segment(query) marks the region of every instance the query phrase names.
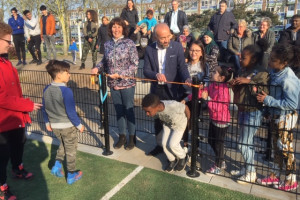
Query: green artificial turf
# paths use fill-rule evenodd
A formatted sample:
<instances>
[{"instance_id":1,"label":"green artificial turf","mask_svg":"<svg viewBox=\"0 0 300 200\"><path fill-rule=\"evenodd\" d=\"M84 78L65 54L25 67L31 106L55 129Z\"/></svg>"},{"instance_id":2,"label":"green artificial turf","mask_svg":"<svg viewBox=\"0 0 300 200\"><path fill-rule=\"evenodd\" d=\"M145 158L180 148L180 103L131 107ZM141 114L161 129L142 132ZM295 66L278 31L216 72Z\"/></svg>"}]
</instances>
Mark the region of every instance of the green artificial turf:
<instances>
[{"instance_id":1,"label":"green artificial turf","mask_svg":"<svg viewBox=\"0 0 300 200\"><path fill-rule=\"evenodd\" d=\"M196 181L166 173L145 168L123 188L111 199L116 200L138 199L141 200L146 199L179 200L196 200L200 199L207 200L228 199L232 200L236 199L238 200L242 199L245 200L262 199L257 197L239 192L233 191L219 187L207 184L201 183Z\"/></svg>"},{"instance_id":2,"label":"green artificial turf","mask_svg":"<svg viewBox=\"0 0 300 200\"><path fill-rule=\"evenodd\" d=\"M11 179L10 166L8 168L8 184L12 192L16 195L18 199L25 200L99 200L122 180L134 170L137 166L81 152L77 152L77 168L83 171L83 175L82 179L72 185L68 185L65 178L58 178L51 175L50 170L54 163L57 147L31 140L27 140L24 155L24 165L27 170L34 173L34 177L31 181L19 180L15 180ZM213 200L218 199L260 199L253 196L207 184L197 182L193 180L154 170L145 168L111 199L118 199L123 200L130 199L136 199L140 200L145 199L181 199L209 199Z\"/></svg>"},{"instance_id":3,"label":"green artificial turf","mask_svg":"<svg viewBox=\"0 0 300 200\"><path fill-rule=\"evenodd\" d=\"M34 173L34 178L28 181L11 179L10 166L8 168L8 183L10 189L17 198L23 200L75 200L79 199L84 200L98 200L113 188L117 184L136 168L137 166L97 156L81 152L77 152L77 168L83 171L82 179L72 185L68 185L66 182L66 178L58 178L50 174L51 168L54 164L57 146L53 145L53 146L43 143L31 140L27 140L23 160L25 168L29 171Z\"/></svg>"}]
</instances>

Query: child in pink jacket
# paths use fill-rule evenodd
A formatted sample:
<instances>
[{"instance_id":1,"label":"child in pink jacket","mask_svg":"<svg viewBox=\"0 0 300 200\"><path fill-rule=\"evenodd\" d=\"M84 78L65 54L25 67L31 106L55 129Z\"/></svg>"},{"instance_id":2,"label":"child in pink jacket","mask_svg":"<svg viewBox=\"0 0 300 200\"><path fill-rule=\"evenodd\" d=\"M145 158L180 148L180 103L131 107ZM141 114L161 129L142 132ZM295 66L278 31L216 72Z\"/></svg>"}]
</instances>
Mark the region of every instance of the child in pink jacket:
<instances>
[{"instance_id":1,"label":"child in pink jacket","mask_svg":"<svg viewBox=\"0 0 300 200\"><path fill-rule=\"evenodd\" d=\"M199 91L198 98L206 99L210 97L209 101L207 102L209 113L210 119L210 123L208 137L208 142L211 146L215 154L215 162L211 168L206 173L221 174L221 169L225 169L226 167L224 159L224 139L229 125L230 117L229 105L230 99L229 89L227 85L227 81L231 80L233 73L232 69L224 66L218 66L212 76L212 83L207 87ZM188 95L187 99L183 100L183 104L187 100L191 100L193 95Z\"/></svg>"}]
</instances>

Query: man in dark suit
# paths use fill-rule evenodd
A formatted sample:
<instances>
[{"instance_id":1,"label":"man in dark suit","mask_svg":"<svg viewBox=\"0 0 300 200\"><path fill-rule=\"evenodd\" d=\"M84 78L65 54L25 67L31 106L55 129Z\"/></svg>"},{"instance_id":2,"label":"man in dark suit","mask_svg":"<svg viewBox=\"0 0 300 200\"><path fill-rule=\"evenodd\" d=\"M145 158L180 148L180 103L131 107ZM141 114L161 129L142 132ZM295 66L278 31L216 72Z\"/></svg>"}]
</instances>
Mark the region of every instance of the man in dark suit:
<instances>
[{"instance_id":1,"label":"man in dark suit","mask_svg":"<svg viewBox=\"0 0 300 200\"><path fill-rule=\"evenodd\" d=\"M156 26L154 32L157 42L153 43L146 48L145 56L144 58L145 62L143 71L146 78L158 80L158 82L152 82L150 92L155 94L159 96L161 100L178 100L181 94L178 94L179 86L175 84L169 84L165 81L190 82L190 78L188 70L185 61L184 52L181 44L177 42L171 41L170 42L171 34L170 30L167 24L161 23ZM162 129L162 124L158 118L155 122L155 134L157 138L157 143L160 143L157 136L158 136ZM162 152L162 147L158 145L148 154L152 155L156 155Z\"/></svg>"},{"instance_id":2,"label":"man in dark suit","mask_svg":"<svg viewBox=\"0 0 300 200\"><path fill-rule=\"evenodd\" d=\"M172 2L172 11L170 11L165 15L164 22L165 23L168 25L173 32L177 40L177 38L183 31L183 26L188 25L187 17L185 12L177 9L179 5L178 1L174 0Z\"/></svg>"}]
</instances>

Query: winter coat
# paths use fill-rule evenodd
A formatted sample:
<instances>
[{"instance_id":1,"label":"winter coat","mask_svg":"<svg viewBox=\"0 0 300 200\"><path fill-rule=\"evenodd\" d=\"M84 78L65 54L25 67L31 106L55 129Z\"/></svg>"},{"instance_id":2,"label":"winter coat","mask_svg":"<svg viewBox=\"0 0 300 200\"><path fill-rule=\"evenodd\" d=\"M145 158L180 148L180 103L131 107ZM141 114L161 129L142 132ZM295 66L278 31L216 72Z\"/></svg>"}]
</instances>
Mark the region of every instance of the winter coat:
<instances>
[{"instance_id":1,"label":"winter coat","mask_svg":"<svg viewBox=\"0 0 300 200\"><path fill-rule=\"evenodd\" d=\"M12 15L11 19L10 17L8 23L11 27L13 31L13 35L22 34L24 34L24 20L18 13L17 18L17 19L16 21Z\"/></svg>"},{"instance_id":2,"label":"winter coat","mask_svg":"<svg viewBox=\"0 0 300 200\"><path fill-rule=\"evenodd\" d=\"M282 32L280 36L279 43L285 43L294 45L299 46L300 46L300 30L297 31L297 34L296 41L293 41L293 29L294 28L290 27L288 28L284 31Z\"/></svg>"},{"instance_id":3,"label":"winter coat","mask_svg":"<svg viewBox=\"0 0 300 200\"><path fill-rule=\"evenodd\" d=\"M89 32L87 29L88 21L87 21L84 23L83 34L86 40L90 39L88 38L93 38L97 37L98 33L98 24L94 22L91 22L91 29Z\"/></svg>"},{"instance_id":4,"label":"winter coat","mask_svg":"<svg viewBox=\"0 0 300 200\"><path fill-rule=\"evenodd\" d=\"M270 54L274 45L275 41L275 35L274 31L273 31L269 29L268 29L264 37L268 42L268 49L264 52ZM252 36L253 38L253 42L255 45L260 38L261 40L260 32L259 30L255 32L254 31Z\"/></svg>"},{"instance_id":5,"label":"winter coat","mask_svg":"<svg viewBox=\"0 0 300 200\"><path fill-rule=\"evenodd\" d=\"M183 31L183 26L188 25L187 17L185 12L180 10L178 10L177 21L177 25L180 31L181 34ZM164 22L165 23L170 27L171 27L171 23L172 13L174 11L170 11L165 15Z\"/></svg>"},{"instance_id":6,"label":"winter coat","mask_svg":"<svg viewBox=\"0 0 300 200\"><path fill-rule=\"evenodd\" d=\"M29 112L33 111L34 103L29 99L23 97L20 83L18 75L17 70L13 67L11 62L1 57L0 58L0 116L0 133L20 128L24 128L26 123L32 123L28 113Z\"/></svg>"},{"instance_id":7,"label":"winter coat","mask_svg":"<svg viewBox=\"0 0 300 200\"><path fill-rule=\"evenodd\" d=\"M253 43L252 34L251 30L247 29L248 30L245 30L244 36L241 38L238 37L238 34L236 30L234 32L230 37L228 41L228 49L232 54L237 55L237 54L242 52L242 51L246 46L254 44ZM241 45L240 47L240 43L241 41Z\"/></svg>"},{"instance_id":8,"label":"winter coat","mask_svg":"<svg viewBox=\"0 0 300 200\"><path fill-rule=\"evenodd\" d=\"M122 19L127 21L129 23L129 27L131 28L135 28L138 22L139 22L138 13L136 9L131 10L124 8L121 13L120 18L122 18Z\"/></svg>"},{"instance_id":9,"label":"winter coat","mask_svg":"<svg viewBox=\"0 0 300 200\"><path fill-rule=\"evenodd\" d=\"M55 35L56 31L55 24L55 17L50 13L49 12L47 17L46 24L46 35L51 35L49 36ZM41 38L43 38L43 16L41 16L40 22Z\"/></svg>"},{"instance_id":10,"label":"winter coat","mask_svg":"<svg viewBox=\"0 0 300 200\"><path fill-rule=\"evenodd\" d=\"M208 25L208 29L212 31L214 33L215 41L221 40L225 40L227 41L229 39L231 30L237 28L237 23L234 16L232 12L229 12L225 11L221 16L220 12L217 13L212 16L210 21Z\"/></svg>"},{"instance_id":11,"label":"winter coat","mask_svg":"<svg viewBox=\"0 0 300 200\"><path fill-rule=\"evenodd\" d=\"M256 98L257 94L262 92L263 91L268 94L269 90L267 86L269 78L269 76L268 72L261 67L257 67L253 69L249 69L243 68L239 75L239 77L243 77L249 79L251 79L250 83L246 84L237 85L233 86L234 98L234 103L237 104L239 111L244 111L251 112L262 109L262 103L259 103Z\"/></svg>"},{"instance_id":12,"label":"winter coat","mask_svg":"<svg viewBox=\"0 0 300 200\"><path fill-rule=\"evenodd\" d=\"M97 45L100 46L100 53L103 54L104 54L104 46L105 42L109 41L110 39L111 41L111 37L108 34L108 25L103 25L103 24L99 27L98 32Z\"/></svg>"}]
</instances>

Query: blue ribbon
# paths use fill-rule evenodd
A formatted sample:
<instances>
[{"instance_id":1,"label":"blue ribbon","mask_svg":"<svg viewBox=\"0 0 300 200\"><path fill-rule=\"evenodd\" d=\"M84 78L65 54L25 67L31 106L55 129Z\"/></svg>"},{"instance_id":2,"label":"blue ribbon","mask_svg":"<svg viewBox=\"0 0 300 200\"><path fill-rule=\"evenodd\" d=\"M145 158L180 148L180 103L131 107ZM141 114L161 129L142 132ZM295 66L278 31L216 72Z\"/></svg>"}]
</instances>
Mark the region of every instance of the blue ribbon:
<instances>
[{"instance_id":1,"label":"blue ribbon","mask_svg":"<svg viewBox=\"0 0 300 200\"><path fill-rule=\"evenodd\" d=\"M100 93L100 98L101 104L103 104L107 97L108 92L106 91L105 95L103 97L102 88L102 82L101 75L99 75L99 79Z\"/></svg>"}]
</instances>

